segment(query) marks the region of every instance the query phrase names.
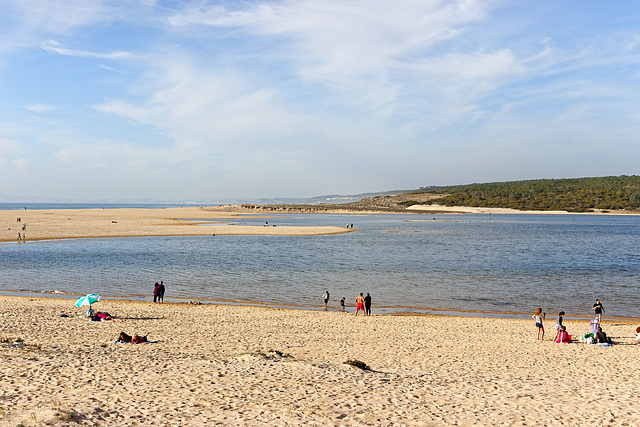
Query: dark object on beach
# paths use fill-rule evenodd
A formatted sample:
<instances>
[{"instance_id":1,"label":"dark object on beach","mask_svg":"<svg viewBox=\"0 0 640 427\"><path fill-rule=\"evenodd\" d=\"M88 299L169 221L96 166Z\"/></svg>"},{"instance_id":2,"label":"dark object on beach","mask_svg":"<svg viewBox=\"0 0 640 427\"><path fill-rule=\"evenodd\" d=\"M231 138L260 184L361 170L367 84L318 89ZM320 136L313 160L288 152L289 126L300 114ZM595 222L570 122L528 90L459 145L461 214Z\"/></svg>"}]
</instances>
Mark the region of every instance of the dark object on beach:
<instances>
[{"instance_id":1,"label":"dark object on beach","mask_svg":"<svg viewBox=\"0 0 640 427\"><path fill-rule=\"evenodd\" d=\"M154 285L153 296L153 302L156 303L161 294L161 292L160 283L156 282Z\"/></svg>"},{"instance_id":2,"label":"dark object on beach","mask_svg":"<svg viewBox=\"0 0 640 427\"><path fill-rule=\"evenodd\" d=\"M127 343L131 343L131 341L133 337L131 336L130 336L124 332L121 332L118 339L115 341L117 342Z\"/></svg>"},{"instance_id":3,"label":"dark object on beach","mask_svg":"<svg viewBox=\"0 0 640 427\"><path fill-rule=\"evenodd\" d=\"M363 362L355 359L353 360L348 360L343 364L347 364L358 368L366 371L370 370L370 367Z\"/></svg>"},{"instance_id":4,"label":"dark object on beach","mask_svg":"<svg viewBox=\"0 0 640 427\"><path fill-rule=\"evenodd\" d=\"M63 314L60 315L60 317L68 318L69 316L68 315L63 313Z\"/></svg>"}]
</instances>

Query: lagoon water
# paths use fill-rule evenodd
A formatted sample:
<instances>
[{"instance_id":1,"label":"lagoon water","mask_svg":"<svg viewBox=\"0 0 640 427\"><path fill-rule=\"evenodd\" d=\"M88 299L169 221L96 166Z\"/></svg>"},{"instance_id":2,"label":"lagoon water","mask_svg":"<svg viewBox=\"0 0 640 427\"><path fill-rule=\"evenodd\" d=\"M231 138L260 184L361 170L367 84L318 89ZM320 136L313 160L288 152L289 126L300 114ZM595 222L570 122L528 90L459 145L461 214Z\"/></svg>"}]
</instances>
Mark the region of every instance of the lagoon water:
<instances>
[{"instance_id":1,"label":"lagoon water","mask_svg":"<svg viewBox=\"0 0 640 427\"><path fill-rule=\"evenodd\" d=\"M356 232L337 235L305 237L281 236L220 236L84 239L2 244L0 248L0 290L55 291L74 294L99 293L108 297L149 300L155 281L163 280L167 288L167 301L231 302L314 309L321 309L321 296L327 290L331 292L330 310L338 310L338 300L344 296L350 306L359 292L372 293L374 313L404 312L437 313L459 310L491 315L522 317L541 307L549 314L564 310L571 316L590 316L595 298L601 298L608 316L640 318L640 217L609 215L432 215L418 214L396 215L283 215L235 220L230 223L282 225L354 225Z\"/></svg>"}]
</instances>

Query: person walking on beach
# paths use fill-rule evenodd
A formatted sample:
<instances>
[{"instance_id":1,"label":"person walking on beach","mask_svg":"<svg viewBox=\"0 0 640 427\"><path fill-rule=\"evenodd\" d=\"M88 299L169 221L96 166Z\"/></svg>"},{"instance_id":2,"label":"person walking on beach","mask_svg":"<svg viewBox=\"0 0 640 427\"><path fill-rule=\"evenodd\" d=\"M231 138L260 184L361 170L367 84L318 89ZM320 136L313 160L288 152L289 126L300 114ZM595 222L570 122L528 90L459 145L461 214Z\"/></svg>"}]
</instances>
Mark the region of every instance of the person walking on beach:
<instances>
[{"instance_id":1,"label":"person walking on beach","mask_svg":"<svg viewBox=\"0 0 640 427\"><path fill-rule=\"evenodd\" d=\"M164 296L165 292L165 287L162 280L161 280L160 285L158 298L158 302L163 303Z\"/></svg>"},{"instance_id":2,"label":"person walking on beach","mask_svg":"<svg viewBox=\"0 0 640 427\"><path fill-rule=\"evenodd\" d=\"M365 315L370 316L371 314L371 298L370 293L367 293L366 297L364 297L364 303L365 311Z\"/></svg>"},{"instance_id":3,"label":"person walking on beach","mask_svg":"<svg viewBox=\"0 0 640 427\"><path fill-rule=\"evenodd\" d=\"M156 303L160 295L160 285L157 281L154 286L153 297L153 302Z\"/></svg>"},{"instance_id":4,"label":"person walking on beach","mask_svg":"<svg viewBox=\"0 0 640 427\"><path fill-rule=\"evenodd\" d=\"M345 297L342 297L341 301L340 299L341 311L344 312L345 312Z\"/></svg>"},{"instance_id":5,"label":"person walking on beach","mask_svg":"<svg viewBox=\"0 0 640 427\"><path fill-rule=\"evenodd\" d=\"M356 311L355 313L356 317L358 313L361 309L364 315L365 312L364 305L364 298L362 293L360 293L360 294L355 300L357 309L356 307Z\"/></svg>"},{"instance_id":6,"label":"person walking on beach","mask_svg":"<svg viewBox=\"0 0 640 427\"><path fill-rule=\"evenodd\" d=\"M323 297L324 306L323 304L324 311L327 311L327 306L330 296L328 289L323 296L322 299Z\"/></svg>"},{"instance_id":7,"label":"person walking on beach","mask_svg":"<svg viewBox=\"0 0 640 427\"><path fill-rule=\"evenodd\" d=\"M543 319L545 319L547 313L543 313L541 308L538 308L536 312L532 317L535 319L536 325L538 332L538 338L536 339L543 341L544 339L544 334Z\"/></svg>"},{"instance_id":8,"label":"person walking on beach","mask_svg":"<svg viewBox=\"0 0 640 427\"><path fill-rule=\"evenodd\" d=\"M595 318L600 324L602 316L603 315L605 311L599 299L597 299L595 304L594 304L592 308L595 312Z\"/></svg>"}]
</instances>

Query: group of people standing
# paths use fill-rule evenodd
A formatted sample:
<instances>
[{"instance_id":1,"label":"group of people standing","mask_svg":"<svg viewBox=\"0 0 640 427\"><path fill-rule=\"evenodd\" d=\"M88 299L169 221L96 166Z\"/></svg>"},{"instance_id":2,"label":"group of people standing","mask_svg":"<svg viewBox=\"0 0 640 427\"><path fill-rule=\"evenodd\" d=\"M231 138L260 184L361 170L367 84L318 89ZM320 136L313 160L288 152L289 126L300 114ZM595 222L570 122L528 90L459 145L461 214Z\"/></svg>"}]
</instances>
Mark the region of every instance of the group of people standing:
<instances>
[{"instance_id":1,"label":"group of people standing","mask_svg":"<svg viewBox=\"0 0 640 427\"><path fill-rule=\"evenodd\" d=\"M598 298L592 308L594 310L595 320L597 323L597 331L594 336L594 341L597 343L609 343L610 341L607 337L605 332L601 329L600 322L605 311L602 304ZM567 343L571 342L570 335L567 333L566 328L563 324L564 311L559 311L556 327L556 334L554 338L554 342L561 343ZM535 314L532 316L535 321L536 327L538 331L537 340L544 340L545 331L544 330L543 321L546 317L546 313L543 312L541 308L538 308Z\"/></svg>"},{"instance_id":2,"label":"group of people standing","mask_svg":"<svg viewBox=\"0 0 640 427\"><path fill-rule=\"evenodd\" d=\"M153 302L156 303L162 303L163 301L164 296L165 292L165 287L162 280L160 283L156 282L154 288L153 295L154 297Z\"/></svg>"},{"instance_id":3,"label":"group of people standing","mask_svg":"<svg viewBox=\"0 0 640 427\"><path fill-rule=\"evenodd\" d=\"M361 309L362 313L367 316L371 315L371 297L368 292L365 297L362 292L355 298L356 306L356 310L355 315L357 315ZM323 307L324 311L327 311L327 307L330 296L329 291L326 291L322 297L323 299ZM345 296L340 301L341 311L346 313L345 300Z\"/></svg>"},{"instance_id":4,"label":"group of people standing","mask_svg":"<svg viewBox=\"0 0 640 427\"><path fill-rule=\"evenodd\" d=\"M26 223L23 223L21 228L22 232L23 233L18 232L17 241L20 242L24 242L26 239ZM18 224L19 223L23 220L19 217L17 219Z\"/></svg>"}]
</instances>

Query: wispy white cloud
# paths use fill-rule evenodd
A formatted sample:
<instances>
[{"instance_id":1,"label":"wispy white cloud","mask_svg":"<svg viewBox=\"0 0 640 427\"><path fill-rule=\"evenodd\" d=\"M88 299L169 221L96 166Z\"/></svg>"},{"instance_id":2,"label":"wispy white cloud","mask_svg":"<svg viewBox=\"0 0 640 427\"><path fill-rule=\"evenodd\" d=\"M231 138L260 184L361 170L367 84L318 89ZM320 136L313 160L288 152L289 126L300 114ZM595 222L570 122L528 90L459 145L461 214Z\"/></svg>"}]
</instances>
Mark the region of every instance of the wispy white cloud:
<instances>
[{"instance_id":1,"label":"wispy white cloud","mask_svg":"<svg viewBox=\"0 0 640 427\"><path fill-rule=\"evenodd\" d=\"M56 108L55 106L43 104L33 104L29 105L26 105L24 108L30 111L39 112L45 112L55 110Z\"/></svg>"},{"instance_id":2,"label":"wispy white cloud","mask_svg":"<svg viewBox=\"0 0 640 427\"><path fill-rule=\"evenodd\" d=\"M124 51L119 51L103 53L69 49L60 47L60 43L53 41L49 41L42 44L40 48L50 53L69 56L91 58L117 60L126 60L135 59L137 55Z\"/></svg>"}]
</instances>

